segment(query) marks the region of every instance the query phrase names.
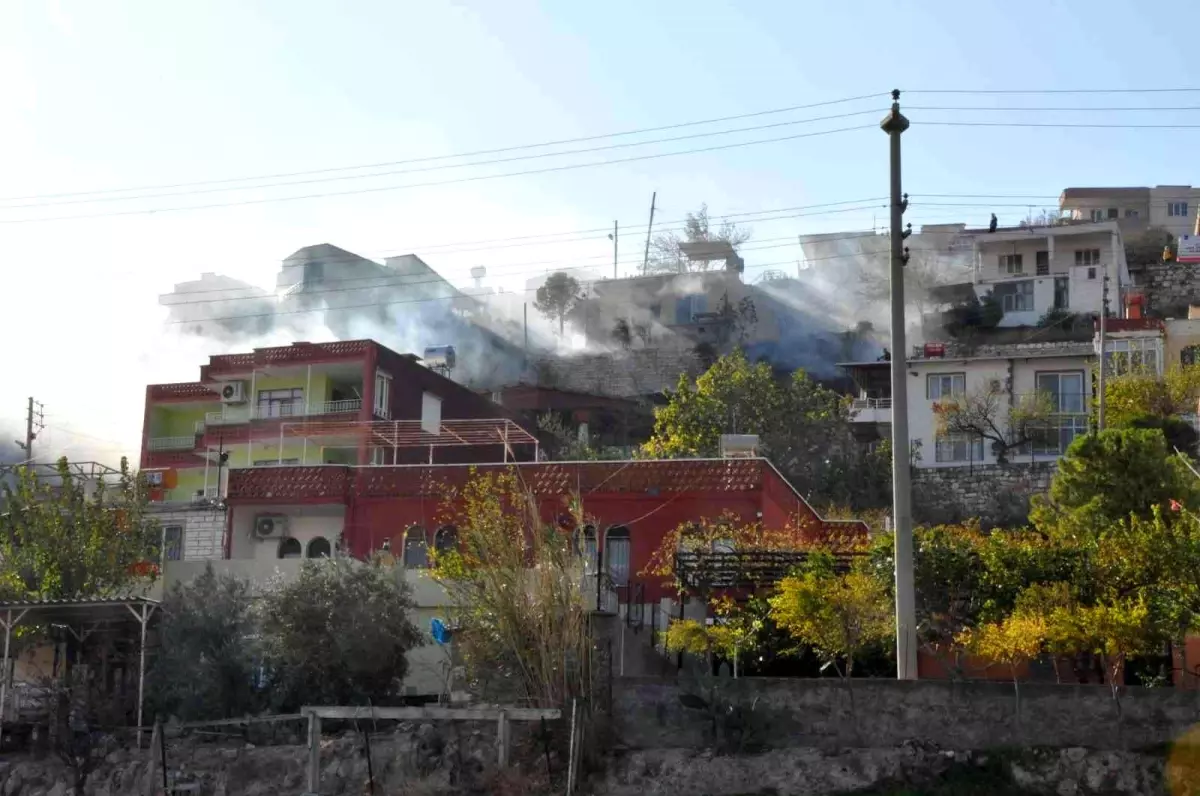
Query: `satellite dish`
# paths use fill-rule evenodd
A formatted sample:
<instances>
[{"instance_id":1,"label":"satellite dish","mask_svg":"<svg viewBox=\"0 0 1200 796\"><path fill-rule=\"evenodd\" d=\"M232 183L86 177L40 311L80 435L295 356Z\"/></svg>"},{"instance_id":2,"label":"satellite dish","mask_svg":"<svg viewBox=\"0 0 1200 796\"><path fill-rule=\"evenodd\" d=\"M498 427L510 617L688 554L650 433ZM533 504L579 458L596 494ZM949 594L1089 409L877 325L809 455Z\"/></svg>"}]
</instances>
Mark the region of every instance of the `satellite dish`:
<instances>
[{"instance_id":1,"label":"satellite dish","mask_svg":"<svg viewBox=\"0 0 1200 796\"><path fill-rule=\"evenodd\" d=\"M450 642L453 633L448 629L443 621L435 617L431 621L431 634L434 640L440 645L444 645Z\"/></svg>"}]
</instances>

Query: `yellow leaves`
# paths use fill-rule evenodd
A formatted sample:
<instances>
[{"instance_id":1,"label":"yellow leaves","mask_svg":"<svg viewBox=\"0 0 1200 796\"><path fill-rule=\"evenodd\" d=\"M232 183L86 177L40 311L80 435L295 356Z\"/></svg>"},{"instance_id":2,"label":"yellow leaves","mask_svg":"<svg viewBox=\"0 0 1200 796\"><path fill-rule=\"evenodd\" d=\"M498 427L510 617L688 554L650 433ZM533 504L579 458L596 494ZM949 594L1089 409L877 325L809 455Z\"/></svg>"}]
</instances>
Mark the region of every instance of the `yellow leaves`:
<instances>
[{"instance_id":1,"label":"yellow leaves","mask_svg":"<svg viewBox=\"0 0 1200 796\"><path fill-rule=\"evenodd\" d=\"M1016 613L1001 621L986 624L962 632L956 639L958 644L972 653L984 659L1005 663L1012 667L1037 657L1041 652L1047 633L1047 622L1042 616L1034 614Z\"/></svg>"}]
</instances>

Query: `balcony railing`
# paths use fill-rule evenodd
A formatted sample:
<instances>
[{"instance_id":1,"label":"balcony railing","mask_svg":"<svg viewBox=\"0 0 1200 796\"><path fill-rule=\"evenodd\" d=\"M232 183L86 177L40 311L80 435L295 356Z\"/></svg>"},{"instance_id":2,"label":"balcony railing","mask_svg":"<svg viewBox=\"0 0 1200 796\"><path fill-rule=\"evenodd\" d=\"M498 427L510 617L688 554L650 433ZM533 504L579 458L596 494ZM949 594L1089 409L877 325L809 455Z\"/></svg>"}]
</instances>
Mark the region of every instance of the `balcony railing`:
<instances>
[{"instance_id":1,"label":"balcony railing","mask_svg":"<svg viewBox=\"0 0 1200 796\"><path fill-rule=\"evenodd\" d=\"M856 410L871 409L883 409L890 410L892 407L892 398L857 398L852 401L851 408Z\"/></svg>"},{"instance_id":2,"label":"balcony railing","mask_svg":"<svg viewBox=\"0 0 1200 796\"><path fill-rule=\"evenodd\" d=\"M278 404L258 406L236 405L227 406L221 411L207 413L204 423L211 426L245 423L253 420L286 419L299 417L357 413L361 409L362 403L361 398L344 400L321 402L306 405L300 404Z\"/></svg>"},{"instance_id":3,"label":"balcony railing","mask_svg":"<svg viewBox=\"0 0 1200 796\"><path fill-rule=\"evenodd\" d=\"M148 449L151 451L165 451L188 450L195 448L197 439L193 436L176 436L151 438L148 443Z\"/></svg>"}]
</instances>

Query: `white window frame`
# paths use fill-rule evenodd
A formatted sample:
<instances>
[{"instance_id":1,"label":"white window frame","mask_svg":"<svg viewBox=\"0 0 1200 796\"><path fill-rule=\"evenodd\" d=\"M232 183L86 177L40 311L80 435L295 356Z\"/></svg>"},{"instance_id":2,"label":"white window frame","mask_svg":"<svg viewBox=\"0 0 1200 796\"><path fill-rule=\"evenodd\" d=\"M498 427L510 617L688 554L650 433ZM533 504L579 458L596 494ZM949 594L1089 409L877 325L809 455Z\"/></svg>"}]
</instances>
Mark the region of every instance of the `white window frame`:
<instances>
[{"instance_id":1,"label":"white window frame","mask_svg":"<svg viewBox=\"0 0 1200 796\"><path fill-rule=\"evenodd\" d=\"M1170 217L1187 217L1189 208L1187 201L1173 201L1167 203L1167 215Z\"/></svg>"},{"instance_id":2,"label":"white window frame","mask_svg":"<svg viewBox=\"0 0 1200 796\"><path fill-rule=\"evenodd\" d=\"M936 401L948 398L960 398L966 393L966 372L955 372L953 373L935 373L927 374L926 385L927 399ZM948 379L950 386L950 391L948 395L943 391Z\"/></svg>"},{"instance_id":3,"label":"white window frame","mask_svg":"<svg viewBox=\"0 0 1200 796\"><path fill-rule=\"evenodd\" d=\"M256 410L258 418L281 418L305 415L304 387L295 388L283 388L263 390L258 390L256 398Z\"/></svg>"},{"instance_id":4,"label":"white window frame","mask_svg":"<svg viewBox=\"0 0 1200 796\"><path fill-rule=\"evenodd\" d=\"M1105 341L1105 359L1107 366L1107 373L1122 374L1134 371L1147 371L1161 376L1163 356L1161 338L1134 338L1110 339Z\"/></svg>"},{"instance_id":5,"label":"white window frame","mask_svg":"<svg viewBox=\"0 0 1200 796\"><path fill-rule=\"evenodd\" d=\"M1086 414L1087 410L1086 396L1087 382L1084 370L1065 370L1063 371L1039 371L1035 373L1035 388L1038 393L1053 391L1043 389L1042 384L1043 379L1053 377L1058 379L1058 389L1051 394L1057 394L1057 405L1052 409L1052 413L1066 415ZM1064 393L1061 389L1063 377L1078 378L1079 382L1079 392ZM1064 406L1064 395L1078 397L1078 404Z\"/></svg>"},{"instance_id":6,"label":"white window frame","mask_svg":"<svg viewBox=\"0 0 1200 796\"><path fill-rule=\"evenodd\" d=\"M1094 208L1090 210L1090 221L1097 222L1106 220L1105 216L1106 210L1102 208Z\"/></svg>"},{"instance_id":7,"label":"white window frame","mask_svg":"<svg viewBox=\"0 0 1200 796\"><path fill-rule=\"evenodd\" d=\"M392 376L386 372L377 369L375 375L374 404L373 409L375 416L390 420L390 397Z\"/></svg>"},{"instance_id":8,"label":"white window frame","mask_svg":"<svg viewBox=\"0 0 1200 796\"><path fill-rule=\"evenodd\" d=\"M162 531L162 561L184 561L186 527L182 524L176 523L172 523L163 526ZM168 538L171 532L177 532L177 540L173 546ZM176 555L171 555L172 546Z\"/></svg>"},{"instance_id":9,"label":"white window frame","mask_svg":"<svg viewBox=\"0 0 1200 796\"><path fill-rule=\"evenodd\" d=\"M1033 312L1035 307L1034 285L1032 280L1023 280L1012 283L1014 291L1003 294L1001 302L1004 312Z\"/></svg>"},{"instance_id":10,"label":"white window frame","mask_svg":"<svg viewBox=\"0 0 1200 796\"><path fill-rule=\"evenodd\" d=\"M1013 276L1023 275L1023 254L1019 253L999 254L999 267L1001 272L1006 275Z\"/></svg>"},{"instance_id":11,"label":"white window frame","mask_svg":"<svg viewBox=\"0 0 1200 796\"><path fill-rule=\"evenodd\" d=\"M1086 249L1075 249L1075 262L1076 266L1101 266L1101 249L1097 248L1088 248Z\"/></svg>"},{"instance_id":12,"label":"white window frame","mask_svg":"<svg viewBox=\"0 0 1200 796\"><path fill-rule=\"evenodd\" d=\"M935 463L942 463L983 462L983 438L977 435L959 434L941 435L935 439Z\"/></svg>"}]
</instances>

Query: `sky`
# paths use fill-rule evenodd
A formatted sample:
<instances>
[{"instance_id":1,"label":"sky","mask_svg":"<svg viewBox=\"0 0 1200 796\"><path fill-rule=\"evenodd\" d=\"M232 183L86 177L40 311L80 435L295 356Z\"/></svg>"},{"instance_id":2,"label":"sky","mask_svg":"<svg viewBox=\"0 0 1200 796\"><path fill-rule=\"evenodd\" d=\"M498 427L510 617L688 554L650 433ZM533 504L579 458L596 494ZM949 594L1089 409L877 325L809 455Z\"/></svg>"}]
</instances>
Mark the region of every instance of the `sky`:
<instances>
[{"instance_id":1,"label":"sky","mask_svg":"<svg viewBox=\"0 0 1200 796\"><path fill-rule=\"evenodd\" d=\"M618 220L622 273L639 261L651 193L657 192L657 228L678 221L704 201L714 215L826 206L755 224L745 255L750 279L769 269L794 270L801 250L787 242L797 234L873 228L886 216L887 138L876 126L889 102L884 96L781 113L763 112L899 90L912 127L904 136L904 189L914 196L908 221L986 223L991 211L1010 221L1047 206L1069 185L1198 184L1195 129L1029 128L931 125L930 121L1200 124L1200 92L1164 93L1145 89L1200 88L1200 66L1186 55L1200 12L1195 2L1002 2L822 3L611 0L607 3L368 0L338 5L307 0L212 0L190 4L132 0L8 0L0 5L0 291L8 343L0 386L0 434L18 435L28 394L46 404L45 445L73 456L113 460L138 448L146 382L192 380L211 347L166 325L156 297L209 270L271 287L281 259L302 246L325 242L374 258L414 252L459 285L472 266L488 267L487 285L519 292L532 277L566 265L611 269L612 244L603 232ZM526 149L471 158L410 161L743 115L751 118L559 146L571 150L766 125L767 129L551 157ZM506 177L494 175L805 134L818 135L697 153ZM1126 94L942 94L933 90L997 90L1138 89ZM213 181L317 171L306 176L212 185ZM525 237L582 230L563 243ZM503 238L522 241L467 247L468 242ZM1166 108L1171 110L1083 111L1078 108ZM800 124L801 120L849 113L857 115ZM757 252L754 241L785 241ZM517 156L507 163L461 165Z\"/></svg>"}]
</instances>

